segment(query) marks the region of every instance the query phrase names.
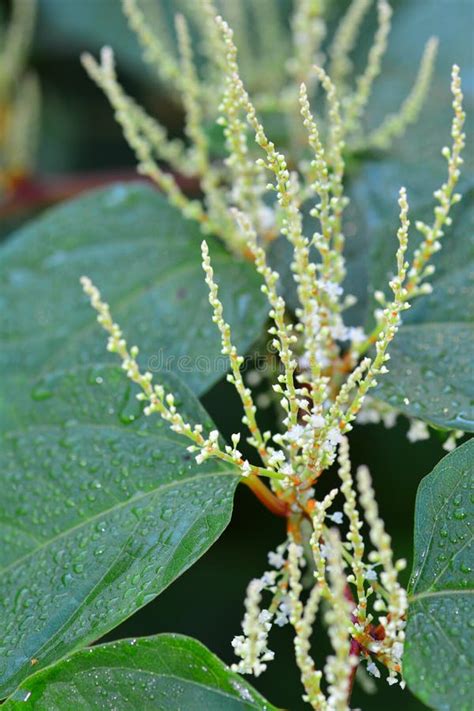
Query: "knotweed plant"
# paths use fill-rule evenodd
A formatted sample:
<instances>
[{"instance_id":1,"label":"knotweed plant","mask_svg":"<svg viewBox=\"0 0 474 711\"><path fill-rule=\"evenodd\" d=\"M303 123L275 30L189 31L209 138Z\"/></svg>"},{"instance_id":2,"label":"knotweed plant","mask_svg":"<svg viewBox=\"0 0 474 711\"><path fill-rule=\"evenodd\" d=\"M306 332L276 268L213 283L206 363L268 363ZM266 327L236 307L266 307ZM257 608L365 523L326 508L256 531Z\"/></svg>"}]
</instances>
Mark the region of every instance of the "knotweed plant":
<instances>
[{"instance_id":1,"label":"knotweed plant","mask_svg":"<svg viewBox=\"0 0 474 711\"><path fill-rule=\"evenodd\" d=\"M268 300L269 334L281 366L272 387L281 406L282 426L278 432L262 431L253 395L242 374L243 357L237 352L219 295L207 241L201 242L202 262L212 313L230 369L228 378L238 393L243 406L242 431L234 433L225 445L215 429L207 433L202 424L187 422L177 408L174 394L153 383L152 373L140 370L137 346L130 347L99 291L86 276L81 283L108 335L108 350L118 354L127 377L139 386L145 415L162 417L174 431L189 440L189 448L199 464L213 457L236 467L243 481L273 511L286 519L286 539L268 557L269 569L248 584L242 633L231 642L237 658L234 669L244 674L260 675L273 658L270 636L272 626L290 624L294 630L294 649L306 700L313 709L348 710L356 669L363 663L370 674L404 686L402 668L407 604L407 594L397 578L406 562L394 558L389 537L380 516L369 471L363 466L352 472L348 435L377 382L388 370L390 346L413 299L430 291L431 257L439 250L452 207L461 197L456 191L464 145L462 95L458 66L453 66L451 87L453 98L452 146L442 149L448 168L447 180L435 193L436 204L432 224L414 223L421 237L410 260L406 254L411 236L407 190L400 188L394 276L390 281L391 298L377 294L380 307L375 314L375 327L369 335L344 323L344 312L354 299L341 288L346 273L342 214L347 202L343 185L346 137L355 131L378 69L388 33L390 10L385 2L379 4L380 24L367 69L353 94L339 93L348 76L348 52L354 43L360 19L370 3L354 2L339 28L330 54L332 70L311 66L306 75L319 83L326 95L329 120L324 138L312 111L307 82L300 82L297 104L311 160L300 174L270 140L240 76L232 30L220 16L211 22L212 6L206 2L202 23L223 76L223 92L219 106L220 123L224 125L229 153L227 164L230 193L222 192L219 175L210 165L196 97L200 85L195 79L186 24L181 17L177 23L182 59L180 75L188 108L188 132L193 141L193 154L206 182L206 207L193 207L192 213L213 231L219 222L221 237L231 224L234 236L229 242L249 256L262 280L262 289ZM103 52L101 66L86 58L87 67L109 95L128 138L140 157L142 171L152 176L187 213L190 209L172 179L158 169L152 157L151 136L155 136L160 152L164 148L184 160L183 146L167 142L146 114L125 95L116 81L110 49ZM287 239L292 249L291 269L300 305L293 315L281 294L279 274L268 264L266 248L267 234L261 211L270 193L276 199L265 220ZM318 666L310 651L317 614L321 611L333 650L324 664ZM294 33L302 32L311 58L324 25L305 35L305 23L293 21ZM385 125L386 139L406 122L416 100ZM314 233L308 235L303 228L302 203L310 197L313 202ZM141 38L148 36L134 1L127 0L126 9ZM318 492L322 477L332 477L333 487L326 496ZM247 145L251 131L261 155L254 161ZM238 448L244 437L256 453L247 459ZM148 53L157 61L159 57L154 38L148 38ZM318 3L299 2L298 14L318 7ZM172 78L178 70L171 58L166 70ZM421 81L426 82L431 60L426 59ZM303 42L299 62L307 61Z\"/></svg>"},{"instance_id":2,"label":"knotweed plant","mask_svg":"<svg viewBox=\"0 0 474 711\"><path fill-rule=\"evenodd\" d=\"M11 17L7 25L0 34L0 198L11 190L31 170L34 158L38 127L40 98L38 81L35 75L25 69L34 27L36 8L36 0L13 0Z\"/></svg>"},{"instance_id":3,"label":"knotweed plant","mask_svg":"<svg viewBox=\"0 0 474 711\"><path fill-rule=\"evenodd\" d=\"M245 235L229 214L230 206L250 217L263 245L276 238L285 219L283 206L271 204L266 193L266 168L256 159L252 131L255 127L246 123L237 72L235 51L230 33L221 31L215 20L218 8L234 29L237 45L242 51L242 74L258 111L282 124L287 137L286 146L288 167L299 175L298 198L300 203L313 194L315 180L322 180L317 165L323 158L314 153L319 142L319 133L313 134L308 142L304 125L298 119L298 90L304 84L303 103L326 94L327 107L319 110L318 129L326 139L325 160L330 181L338 181L341 190L344 167L343 154L370 148L387 149L417 118L429 87L437 46L436 38L431 38L426 45L413 87L399 109L385 118L379 126L368 131L364 127L364 116L375 81L380 74L390 32L392 9L386 0L379 0L377 7L377 29L363 70L359 75L354 71L351 56L358 39L362 23L372 4L371 0L353 0L336 30L332 41L328 42L325 15L330 5L324 0L294 0L289 33L283 25L278 2L266 0L250 3L232 0L222 0L215 6L212 0L179 0L186 15L178 14L175 19L176 42L166 30L167 24L157 1L146 15L140 0L122 0L125 14L142 47L144 59L184 107L186 141L169 138L165 129L127 94L118 82L112 49L104 47L99 63L89 55L83 55L84 66L109 99L126 138L138 161L138 171L152 179L187 217L199 221L204 233L216 234L237 254L248 254ZM176 173L197 178L204 196L204 202L189 199L182 191L174 175L163 168L163 163ZM215 151L210 130L217 122L223 129L224 161ZM341 200L334 219L340 220L344 202L337 193L332 198ZM197 34L197 53L190 38Z\"/></svg>"}]
</instances>

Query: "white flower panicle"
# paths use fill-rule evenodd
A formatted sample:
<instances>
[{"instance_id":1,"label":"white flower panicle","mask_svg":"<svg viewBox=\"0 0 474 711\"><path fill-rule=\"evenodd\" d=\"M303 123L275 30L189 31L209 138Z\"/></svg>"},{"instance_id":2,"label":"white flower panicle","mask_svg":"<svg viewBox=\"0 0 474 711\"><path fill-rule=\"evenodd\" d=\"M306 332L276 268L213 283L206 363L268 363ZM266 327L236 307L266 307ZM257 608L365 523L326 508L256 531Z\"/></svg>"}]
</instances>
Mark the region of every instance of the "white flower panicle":
<instances>
[{"instance_id":1,"label":"white flower panicle","mask_svg":"<svg viewBox=\"0 0 474 711\"><path fill-rule=\"evenodd\" d=\"M461 200L461 195L455 191L463 161L461 154L465 146L465 135L463 131L465 120L465 113L463 109L463 95L461 87L460 71L458 66L454 65L452 72L451 91L452 91L454 116L451 133L452 139L452 147L443 147L442 154L448 163L448 179L434 194L435 199L440 203L434 209L435 216L434 223L430 226L421 221L416 221L416 228L423 236L422 244L415 252L409 275L407 290L411 295L418 293L425 293L430 291L430 285L425 282L426 277L430 276L434 270L434 266L429 264L429 260L441 247L441 239L444 235L443 227L451 225L450 208Z\"/></svg>"},{"instance_id":2,"label":"white flower panicle","mask_svg":"<svg viewBox=\"0 0 474 711\"><path fill-rule=\"evenodd\" d=\"M369 527L370 538L374 548L369 557L372 563L382 567L380 574L380 593L373 608L378 612L385 612L379 618L379 623L383 626L384 634L383 639L375 644L369 643L369 651L375 650L378 657L389 669L388 683L393 683L401 670L400 660L402 655L405 636L404 630L405 626L406 611L408 605L406 592L397 580L399 572L405 568L407 562L402 559L394 562L390 536L386 533L383 522L380 518L374 492L371 483L370 475L366 467L358 467L357 478L361 504Z\"/></svg>"},{"instance_id":3,"label":"white flower panicle","mask_svg":"<svg viewBox=\"0 0 474 711\"><path fill-rule=\"evenodd\" d=\"M335 33L329 52L331 60L330 69L330 74L333 79L340 87L344 85L353 68L352 62L350 59L350 54L355 47L359 33L361 24L372 3L372 0L352 0Z\"/></svg>"},{"instance_id":4,"label":"white flower panicle","mask_svg":"<svg viewBox=\"0 0 474 711\"><path fill-rule=\"evenodd\" d=\"M218 430L211 430L206 438L202 424L191 425L184 420L176 408L174 394L165 391L162 385L152 383L153 378L150 372L141 372L137 360L139 351L136 346L128 347L120 327L113 322L108 304L103 301L99 291L87 277L81 277L81 284L93 307L98 313L97 321L109 334L107 349L118 354L122 362L122 367L129 379L138 385L140 390L136 398L147 403L143 413L148 416L157 413L168 423L173 431L190 439L193 443L187 448L192 452L197 452L196 461L200 463L213 456L237 466L243 478L256 474L279 478L284 476L271 470L249 464L243 457L237 448L240 438L239 432L231 436L233 446L228 445L222 448L219 442Z\"/></svg>"},{"instance_id":5,"label":"white flower panicle","mask_svg":"<svg viewBox=\"0 0 474 711\"><path fill-rule=\"evenodd\" d=\"M250 389L245 386L240 368L243 362L243 357L238 355L237 351L231 340L231 330L229 325L224 321L222 305L218 297L218 287L214 280L214 275L209 255L207 243L203 241L201 247L205 279L209 289L209 301L214 311L213 320L217 325L221 335L221 353L229 358L232 374L228 376L228 380L234 385L240 397L244 411L243 423L249 428L251 436L248 442L256 447L260 456L264 462L268 461L269 456L266 450L266 438L262 435L255 418L256 409Z\"/></svg>"},{"instance_id":6,"label":"white flower panicle","mask_svg":"<svg viewBox=\"0 0 474 711\"><path fill-rule=\"evenodd\" d=\"M428 91L431 82L438 45L438 39L432 36L426 44L421 61L417 77L409 94L402 104L398 112L387 116L377 128L366 137L364 147L372 147L382 149L388 149L395 138L403 135L409 125L416 122Z\"/></svg>"},{"instance_id":7,"label":"white flower panicle","mask_svg":"<svg viewBox=\"0 0 474 711\"><path fill-rule=\"evenodd\" d=\"M265 198L265 184L262 168L255 160L255 146L248 145L244 117L245 109L236 82L236 48L227 41L215 19L219 12L232 25L241 54L242 73L253 97L255 108L282 115L288 131L288 145L292 147L291 164L299 175L298 194L302 200L314 192L314 165L308 169L305 145L305 128L298 119L297 89L303 82L310 102L317 94L320 86L327 95L327 119L317 119L328 142L327 160L333 192L329 205L332 210L334 239L343 245L339 222L344 204L342 189L343 166L342 146L349 150L370 146L386 149L416 120L429 87L436 51L434 38L427 44L413 88L397 113L389 115L375 131L367 135L362 132L362 119L386 48L390 26L391 8L386 0L378 0L379 24L363 75L354 78L350 56L358 37L362 20L372 4L369 0L353 0L336 31L329 50L328 71L321 69L327 60L320 46L327 32L325 13L329 6L326 0L294 0L289 32L285 29L278 5L274 0L261 0L244 7L243 3L218 0L177 0L176 37L167 29L168 24L156 2L148 18L139 0L122 0L124 13L141 46L144 60L184 108L186 141L169 138L164 127L126 95L117 79L111 50L105 47L99 63L86 53L82 59L85 68L107 97L138 161L138 172L152 179L185 216L198 222L203 232L217 234L234 253L246 255L246 244L228 213L229 207L235 207L250 216L264 244L278 237L279 205L269 206ZM204 195L203 203L186 198L173 174L162 167L163 162L175 173L196 178ZM217 160L208 127L217 121L223 128L227 155L224 161ZM322 197L321 214L324 222L326 208ZM192 45L192 36L197 36L196 49ZM19 6L35 4L17 0Z\"/></svg>"},{"instance_id":8,"label":"white flower panicle","mask_svg":"<svg viewBox=\"0 0 474 711\"><path fill-rule=\"evenodd\" d=\"M351 611L352 604L347 598L345 571L339 534L335 529L327 531L326 535L328 548L327 566L329 585L328 596L331 604L327 611L325 616L328 627L328 632L334 653L328 657L325 667L325 676L328 684L327 695L327 708L336 711L346 711L349 704L349 696L353 670L358 662L358 658L351 653L351 637L350 632L352 624Z\"/></svg>"},{"instance_id":9,"label":"white flower panicle","mask_svg":"<svg viewBox=\"0 0 474 711\"><path fill-rule=\"evenodd\" d=\"M405 562L394 560L390 539L380 517L368 471L364 466L357 471L358 497L352 474L347 436L355 421L394 424L398 412L369 395L387 369L389 349L412 299L428 291L431 260L450 221L450 208L460 199L455 190L462 161L464 112L458 67L452 69L453 110L452 147L444 149L449 177L437 192L433 224L415 223L423 238L412 259L407 258L410 226L407 192L401 187L394 274L389 283L391 296L376 292L379 307L371 334L344 322L344 312L355 300L342 287L346 271L342 215L348 199L344 195L344 155L352 135L363 141L359 124L386 47L391 11L385 0L378 2L379 24L366 68L350 90L350 54L370 2L354 0L343 19L331 49L329 70L308 66L310 56L321 49L323 2L298 0L292 32L305 40L292 59L291 72L300 79L298 98L293 91L293 120L300 124L311 160L300 164L276 148L259 117L260 101L252 101L241 76L233 32L209 0L202 1L202 18L195 7L191 18L209 42L206 52L219 116L229 154L224 163L213 163L204 126L209 87L194 68L189 29L182 15L177 18L178 57L170 56L161 74L180 91L187 110L186 131L190 145L169 142L161 128L126 96L117 81L111 51L104 49L100 65L87 56L84 63L108 96L145 172L158 182L175 204L252 261L262 280L262 290L268 299L269 334L280 365L271 373L274 396L281 411L281 427L276 433L262 431L251 386L261 387L261 377L242 378L243 359L235 347L216 283L208 243L201 244L202 264L209 293L210 313L221 337L221 351L229 360L229 379L241 399L243 431L232 434L229 445L222 442L217 430L206 431L200 423L189 423L179 414L174 396L139 368L137 347L129 348L100 293L87 277L82 278L83 287L109 336L108 349L118 354L127 377L138 385L145 415L159 414L177 434L186 437L198 464L213 456L230 464L264 504L287 521L287 541L268 555L271 568L248 585L242 632L232 643L239 661L232 667L241 673L261 674L274 656L267 643L272 625L290 624L294 630L295 655L308 703L316 710L347 711L357 666L365 660L368 672L393 684L401 679L407 597L397 577ZM436 46L428 45L418 79L405 106L369 140L385 146L415 118L428 84ZM295 311L289 309L281 293L279 274L270 265L265 245L280 233L293 251L290 267L299 303ZM204 204L189 201L154 159L167 157L168 162L192 164L204 187ZM125 0L126 12L150 60L159 70L166 39L151 36L136 0ZM323 603L332 652L320 670L311 655L311 639L317 613ZM310 87L320 84L327 101L329 128L324 129L312 112ZM337 485L324 498L318 495L319 478L337 461ZM313 232L307 234L301 206L308 197L313 201ZM426 424L413 420L407 436L414 441L428 437ZM245 458L239 449L242 435L255 450L255 457ZM453 433L444 446L452 447L460 433ZM321 24L305 31L310 19ZM364 538L364 520L370 536Z\"/></svg>"},{"instance_id":10,"label":"white flower panicle","mask_svg":"<svg viewBox=\"0 0 474 711\"><path fill-rule=\"evenodd\" d=\"M346 97L345 104L346 111L345 112L346 130L349 135L360 132L360 123L363 112L371 94L372 88L374 81L381 71L381 60L387 48L388 37L390 32L391 24L392 9L386 0L379 0L377 5L378 19L378 26L373 45L370 49L365 70L356 80L356 87L353 93Z\"/></svg>"},{"instance_id":11,"label":"white flower panicle","mask_svg":"<svg viewBox=\"0 0 474 711\"><path fill-rule=\"evenodd\" d=\"M260 579L254 579L249 584L245 601L246 613L242 625L243 635L235 637L232 643L235 654L241 658L240 663L232 665L233 670L241 673L259 676L267 667L266 663L274 658L274 653L268 649L267 643L268 633L271 628L270 620L274 616L267 610L261 610L259 606L263 584Z\"/></svg>"}]
</instances>

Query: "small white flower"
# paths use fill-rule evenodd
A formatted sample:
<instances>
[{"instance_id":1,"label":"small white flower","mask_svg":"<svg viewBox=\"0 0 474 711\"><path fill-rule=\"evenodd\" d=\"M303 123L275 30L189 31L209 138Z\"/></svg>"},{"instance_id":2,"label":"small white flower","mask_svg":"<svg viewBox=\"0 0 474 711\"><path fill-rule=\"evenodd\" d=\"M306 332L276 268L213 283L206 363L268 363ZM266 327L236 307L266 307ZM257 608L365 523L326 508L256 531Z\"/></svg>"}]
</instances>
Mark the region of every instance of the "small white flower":
<instances>
[{"instance_id":1,"label":"small white flower","mask_svg":"<svg viewBox=\"0 0 474 711\"><path fill-rule=\"evenodd\" d=\"M392 428L395 426L397 417L398 415L397 411L393 410L385 413L382 415L382 419L384 426L388 429Z\"/></svg>"},{"instance_id":2,"label":"small white flower","mask_svg":"<svg viewBox=\"0 0 474 711\"><path fill-rule=\"evenodd\" d=\"M335 322L330 328L331 335L335 340L344 341L349 340L348 330L345 326L339 316L339 318Z\"/></svg>"},{"instance_id":3,"label":"small white flower","mask_svg":"<svg viewBox=\"0 0 474 711\"><path fill-rule=\"evenodd\" d=\"M320 552L322 557L326 559L328 558L331 552L330 548L327 544L323 544L321 545L320 546Z\"/></svg>"},{"instance_id":4,"label":"small white flower","mask_svg":"<svg viewBox=\"0 0 474 711\"><path fill-rule=\"evenodd\" d=\"M269 610L265 609L262 609L260 613L259 612L258 620L261 624L265 624L269 622L272 618L272 615Z\"/></svg>"},{"instance_id":5,"label":"small white flower","mask_svg":"<svg viewBox=\"0 0 474 711\"><path fill-rule=\"evenodd\" d=\"M354 344L360 344L366 340L366 335L361 327L350 327L347 330L347 334L350 341Z\"/></svg>"},{"instance_id":6,"label":"small white flower","mask_svg":"<svg viewBox=\"0 0 474 711\"><path fill-rule=\"evenodd\" d=\"M282 627L287 624L288 624L289 620L289 619L288 615L278 612L275 618L275 624L280 627Z\"/></svg>"},{"instance_id":7,"label":"small white flower","mask_svg":"<svg viewBox=\"0 0 474 711\"><path fill-rule=\"evenodd\" d=\"M270 588L274 586L276 581L276 577L277 575L276 571L266 571L263 575L261 579L261 580L263 584L266 588Z\"/></svg>"},{"instance_id":8,"label":"small white flower","mask_svg":"<svg viewBox=\"0 0 474 711\"><path fill-rule=\"evenodd\" d=\"M270 466L276 466L281 463L285 463L285 455L283 451L279 450L272 453L269 459L269 462Z\"/></svg>"},{"instance_id":9,"label":"small white flower","mask_svg":"<svg viewBox=\"0 0 474 711\"><path fill-rule=\"evenodd\" d=\"M380 671L376 665L372 660L371 662L367 664L367 671L372 675L377 678L381 678L381 674Z\"/></svg>"},{"instance_id":10,"label":"small white flower","mask_svg":"<svg viewBox=\"0 0 474 711\"><path fill-rule=\"evenodd\" d=\"M287 431L286 438L287 440L293 442L298 442L302 437L305 433L305 428L297 423Z\"/></svg>"},{"instance_id":11,"label":"small white flower","mask_svg":"<svg viewBox=\"0 0 474 711\"><path fill-rule=\"evenodd\" d=\"M249 476L251 472L251 467L250 463L246 460L245 460L241 468L241 474L244 478L245 477Z\"/></svg>"},{"instance_id":12,"label":"small white flower","mask_svg":"<svg viewBox=\"0 0 474 711\"><path fill-rule=\"evenodd\" d=\"M319 283L320 288L327 293L330 298L336 301L338 297L342 295L343 289L340 285L335 282L323 280L322 279Z\"/></svg>"},{"instance_id":13,"label":"small white flower","mask_svg":"<svg viewBox=\"0 0 474 711\"><path fill-rule=\"evenodd\" d=\"M309 418L309 422L313 428L320 428L324 426L325 422L325 420L323 416L314 414Z\"/></svg>"},{"instance_id":14,"label":"small white flower","mask_svg":"<svg viewBox=\"0 0 474 711\"><path fill-rule=\"evenodd\" d=\"M342 438L342 434L338 428L334 427L329 430L326 437L326 442L331 448L334 447L341 442Z\"/></svg>"},{"instance_id":15,"label":"small white flower","mask_svg":"<svg viewBox=\"0 0 474 711\"><path fill-rule=\"evenodd\" d=\"M343 513L339 511L337 511L327 516L327 518L337 525L341 525L343 522Z\"/></svg>"},{"instance_id":16,"label":"small white flower","mask_svg":"<svg viewBox=\"0 0 474 711\"><path fill-rule=\"evenodd\" d=\"M393 656L397 659L401 659L404 649L403 644L400 642L395 642L392 647L392 652Z\"/></svg>"},{"instance_id":17,"label":"small white flower","mask_svg":"<svg viewBox=\"0 0 474 711\"><path fill-rule=\"evenodd\" d=\"M289 619L291 611L291 605L290 601L286 598L284 598L279 606L277 615L275 619L275 624L281 627L285 625L289 622Z\"/></svg>"},{"instance_id":18,"label":"small white flower","mask_svg":"<svg viewBox=\"0 0 474 711\"><path fill-rule=\"evenodd\" d=\"M279 553L275 553L277 552L270 551L268 554L268 561L271 566L277 569L280 569L284 565L285 561L284 557Z\"/></svg>"},{"instance_id":19,"label":"small white flower","mask_svg":"<svg viewBox=\"0 0 474 711\"><path fill-rule=\"evenodd\" d=\"M454 430L446 440L443 444L443 449L448 452L454 450L456 446L457 440L461 438L464 433L460 430Z\"/></svg>"},{"instance_id":20,"label":"small white flower","mask_svg":"<svg viewBox=\"0 0 474 711\"><path fill-rule=\"evenodd\" d=\"M420 420L413 419L410 423L410 427L407 433L407 437L409 441L413 443L419 441L429 439L430 434L428 428L426 424Z\"/></svg>"},{"instance_id":21,"label":"small white flower","mask_svg":"<svg viewBox=\"0 0 474 711\"><path fill-rule=\"evenodd\" d=\"M442 446L444 450L449 452L455 449L456 445L456 438L452 435L450 435L445 441Z\"/></svg>"}]
</instances>

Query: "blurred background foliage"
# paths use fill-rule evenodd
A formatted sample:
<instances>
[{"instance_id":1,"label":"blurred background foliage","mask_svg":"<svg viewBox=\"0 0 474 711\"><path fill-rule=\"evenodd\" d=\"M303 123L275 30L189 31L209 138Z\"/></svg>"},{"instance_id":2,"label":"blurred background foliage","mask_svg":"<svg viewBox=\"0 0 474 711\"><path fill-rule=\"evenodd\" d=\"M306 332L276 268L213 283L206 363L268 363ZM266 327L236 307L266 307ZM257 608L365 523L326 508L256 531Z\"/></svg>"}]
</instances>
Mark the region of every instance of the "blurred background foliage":
<instances>
[{"instance_id":1,"label":"blurred background foliage","mask_svg":"<svg viewBox=\"0 0 474 711\"><path fill-rule=\"evenodd\" d=\"M135 37L126 26L119 0L39 0L37 24L30 63L39 78L42 96L41 125L36 168L31 185L8 204L0 205L1 232L3 236L51 202L118 177L134 178L134 161L102 93L91 83L80 64L79 54L86 49L96 54L103 44L110 44L116 52L119 75L128 91L154 113L173 135L182 135L182 109L162 91L151 72L144 66ZM473 26L474 6L471 0L393 0L394 17L389 49L370 104L368 123L375 126L386 113L396 109L411 85L425 41L433 34L441 39L434 82L417 127L409 129L406 138L397 142L391 154L382 160L377 156L358 157L352 185L348 185L354 202L347 219L362 228L361 238L370 250L370 232L397 212L395 194L402 181L412 194L411 203L425 205L445 173L439 149L447 142L450 122L449 74L453 61L461 65L469 125L473 121L472 100L474 89L473 51L469 28ZM237 494L234 516L230 527L208 554L155 601L145 607L107 637L111 639L169 631L193 635L227 662L232 659L230 640L239 632L245 588L251 577L260 575L267 565L266 556L284 537L283 524L263 508L243 486ZM418 484L444 454L438 434L432 433L430 440L412 445L406 439L407 423L401 419L392 431L373 425L356 428L351 438L355 466L366 462L373 474L381 510L394 540L396 555L411 558L415 495ZM273 704L296 711L307 707L299 700L301 689L293 659L293 647L288 629L275 631L276 660L254 684ZM240 429L240 407L232 387L221 381L202 401L225 435ZM363 698L357 687L352 705L366 709L422 709L422 705L407 692L380 684L376 695ZM364 23L362 39L355 54L355 66L362 66L375 29L373 13ZM339 14L347 5L346 0L328 1L329 37ZM464 190L469 185L473 151L468 146L467 168L463 180ZM170 28L176 0L163 0ZM274 0L280 3L282 17L288 17L290 0ZM368 277L362 264L356 279L364 286ZM318 636L317 659L322 659L326 651ZM9 16L9 2L0 4L3 17ZM269 409L266 414L269 426L276 414ZM157 0L146 0L151 9Z\"/></svg>"}]
</instances>

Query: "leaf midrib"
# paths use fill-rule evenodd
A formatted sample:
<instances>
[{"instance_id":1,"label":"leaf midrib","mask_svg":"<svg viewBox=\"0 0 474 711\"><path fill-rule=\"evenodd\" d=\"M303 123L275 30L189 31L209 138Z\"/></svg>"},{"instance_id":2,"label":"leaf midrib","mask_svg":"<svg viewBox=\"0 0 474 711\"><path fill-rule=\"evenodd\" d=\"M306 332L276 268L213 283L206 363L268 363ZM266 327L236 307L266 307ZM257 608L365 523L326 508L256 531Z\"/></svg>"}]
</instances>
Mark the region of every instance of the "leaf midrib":
<instances>
[{"instance_id":1,"label":"leaf midrib","mask_svg":"<svg viewBox=\"0 0 474 711\"><path fill-rule=\"evenodd\" d=\"M424 559L419 570L414 588L415 591L418 584L422 577L422 574L430 557L430 550L434 538L439 517L443 511L448 505L461 482L461 478L460 477L451 491L447 501L445 501L435 514L434 521L427 544L423 547L426 552ZM445 572L447 565L441 571ZM432 489L429 489L430 492L432 496ZM444 473L441 469L441 475ZM416 540L415 545L419 542ZM416 554L415 561L418 557Z\"/></svg>"},{"instance_id":2,"label":"leaf midrib","mask_svg":"<svg viewBox=\"0 0 474 711\"><path fill-rule=\"evenodd\" d=\"M182 676L178 676L173 673L160 673L149 670L136 667L129 667L120 665L116 666L106 665L94 668L100 670L104 669L108 671L115 670L126 672L131 672L136 671L142 674L146 674L155 678L163 679L173 679L181 683L186 683L200 687L207 691L210 691L231 700L243 702L244 700L239 696L232 695L231 693L226 691ZM246 704L251 704L251 707L258 710L260 706L256 706L253 698L251 701L246 700ZM92 670L84 670L77 672L78 676L81 676L90 672Z\"/></svg>"},{"instance_id":3,"label":"leaf midrib","mask_svg":"<svg viewBox=\"0 0 474 711\"><path fill-rule=\"evenodd\" d=\"M93 593L99 588L101 584L115 564L121 557L122 553L129 543L134 537L135 533L141 522L137 521L134 527L125 540L112 561L107 568L89 591L85 597L55 632L34 651L33 657L40 658L42 652L45 648L54 649L56 644L57 639L61 637L62 632L78 617L90 600ZM109 623L108 627L102 631L102 636L112 629L117 625ZM175 548L173 552L169 552L166 561L168 565ZM86 644L92 641L88 636ZM72 650L80 648L78 644Z\"/></svg>"}]
</instances>

